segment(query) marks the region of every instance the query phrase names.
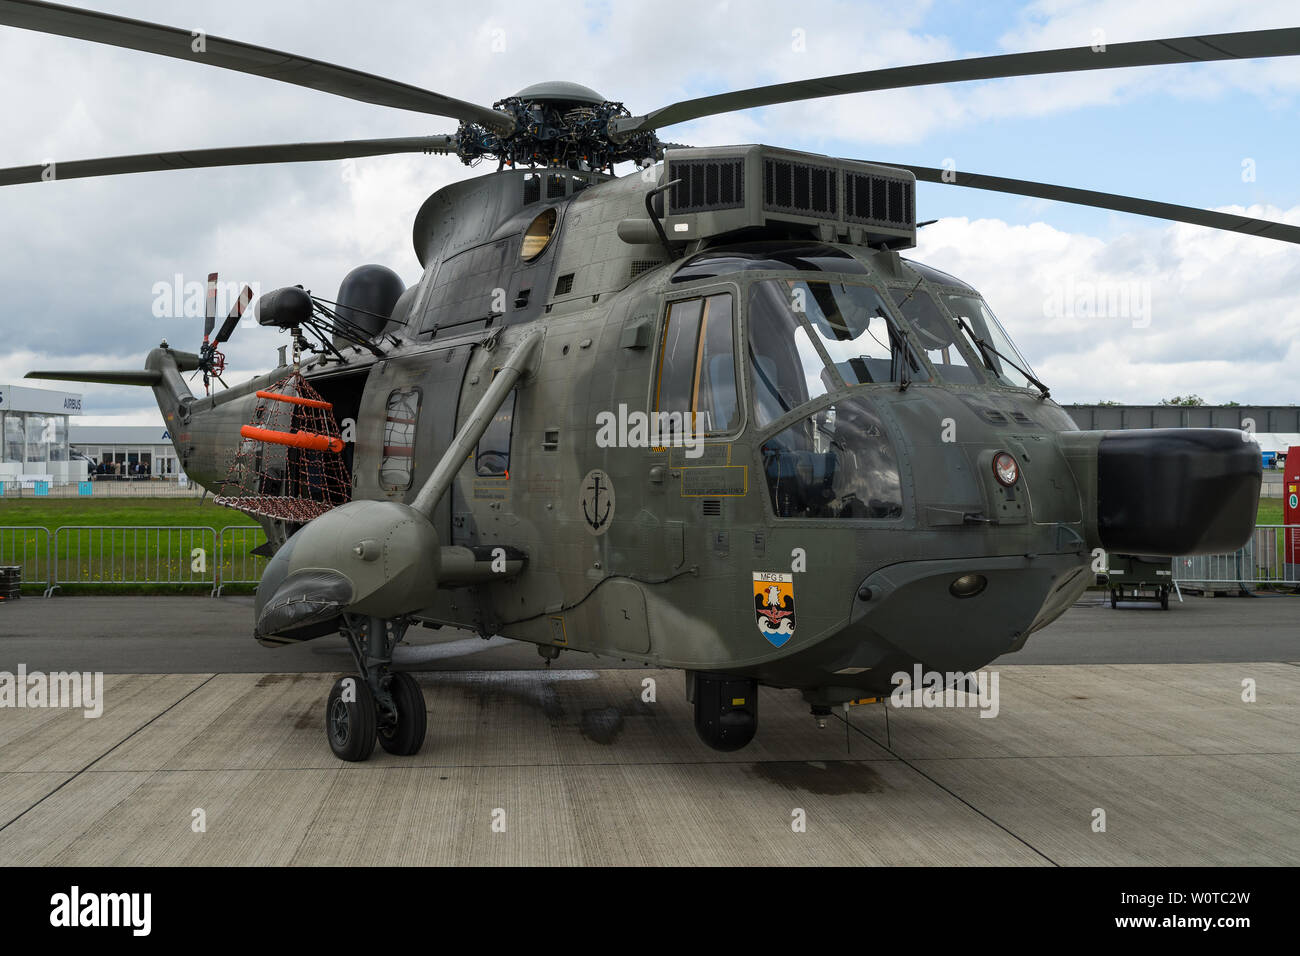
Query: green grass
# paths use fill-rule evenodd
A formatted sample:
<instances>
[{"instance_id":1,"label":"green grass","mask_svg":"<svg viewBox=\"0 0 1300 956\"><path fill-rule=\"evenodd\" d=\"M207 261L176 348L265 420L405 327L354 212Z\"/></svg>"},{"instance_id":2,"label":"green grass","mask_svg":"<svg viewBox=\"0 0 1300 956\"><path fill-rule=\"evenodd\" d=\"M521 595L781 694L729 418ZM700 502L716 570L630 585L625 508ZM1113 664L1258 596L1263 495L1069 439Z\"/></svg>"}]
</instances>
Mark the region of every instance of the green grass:
<instances>
[{"instance_id":1,"label":"green grass","mask_svg":"<svg viewBox=\"0 0 1300 956\"><path fill-rule=\"evenodd\" d=\"M51 530L64 525L163 526L180 526L191 525L209 527L219 530L232 525L251 525L257 522L241 512L214 504L211 500L204 501L188 498L129 498L7 499L0 497L0 528L27 525L43 526Z\"/></svg>"},{"instance_id":2,"label":"green grass","mask_svg":"<svg viewBox=\"0 0 1300 956\"><path fill-rule=\"evenodd\" d=\"M1283 523L1283 501L1279 498L1261 498L1259 504L1257 525L1275 525Z\"/></svg>"},{"instance_id":3,"label":"green grass","mask_svg":"<svg viewBox=\"0 0 1300 956\"><path fill-rule=\"evenodd\" d=\"M6 500L0 497L0 528L24 525L42 526L52 530L63 525L166 526L196 526L211 527L219 531L229 526L252 525L255 521L241 512L196 499L34 499ZM1261 498L1256 522L1261 525L1282 523L1282 499Z\"/></svg>"},{"instance_id":4,"label":"green grass","mask_svg":"<svg viewBox=\"0 0 1300 956\"><path fill-rule=\"evenodd\" d=\"M260 531L238 535L225 529L238 526L253 526L257 522L241 512L195 499L0 499L0 563L23 563L25 581L44 580L48 575L42 550L44 534L3 530L26 526L44 527L53 535L58 527L163 528L210 527L221 540L221 561L218 567L215 539L205 531L124 532L98 531L67 532L53 539L55 570L60 580L87 579L95 583L59 585L63 593L201 593L210 590L214 569L225 582L234 577L258 578L266 561L247 552L265 540ZM202 572L192 571L192 554L195 547L205 551L206 569ZM253 585L226 584L224 593L248 593ZM167 583L127 584L133 579L164 579ZM39 586L24 587L24 593L40 591Z\"/></svg>"}]
</instances>

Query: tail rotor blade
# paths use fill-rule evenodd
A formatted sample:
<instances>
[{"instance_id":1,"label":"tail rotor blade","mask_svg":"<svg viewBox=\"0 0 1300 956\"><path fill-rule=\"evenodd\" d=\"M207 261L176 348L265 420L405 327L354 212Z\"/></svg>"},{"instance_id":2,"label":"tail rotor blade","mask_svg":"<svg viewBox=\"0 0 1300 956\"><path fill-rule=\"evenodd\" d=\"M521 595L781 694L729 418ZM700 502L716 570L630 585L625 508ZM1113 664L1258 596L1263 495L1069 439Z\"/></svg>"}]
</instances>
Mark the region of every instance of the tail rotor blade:
<instances>
[{"instance_id":1,"label":"tail rotor blade","mask_svg":"<svg viewBox=\"0 0 1300 956\"><path fill-rule=\"evenodd\" d=\"M251 288L246 285L241 292L238 299L215 338L213 344L218 345L228 340L233 332L252 299L253 295Z\"/></svg>"},{"instance_id":2,"label":"tail rotor blade","mask_svg":"<svg viewBox=\"0 0 1300 956\"><path fill-rule=\"evenodd\" d=\"M207 281L205 311L204 339L205 343L211 334L215 325L217 298L217 284L218 274L214 272L208 275Z\"/></svg>"}]
</instances>

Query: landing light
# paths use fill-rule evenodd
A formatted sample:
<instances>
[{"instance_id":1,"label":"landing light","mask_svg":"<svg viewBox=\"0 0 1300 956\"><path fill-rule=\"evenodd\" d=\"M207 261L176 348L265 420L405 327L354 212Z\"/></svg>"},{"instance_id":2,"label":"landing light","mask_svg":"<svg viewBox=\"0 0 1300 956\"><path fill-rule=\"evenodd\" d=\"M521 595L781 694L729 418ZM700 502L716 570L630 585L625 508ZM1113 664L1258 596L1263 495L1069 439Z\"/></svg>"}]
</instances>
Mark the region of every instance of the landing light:
<instances>
[{"instance_id":1,"label":"landing light","mask_svg":"<svg viewBox=\"0 0 1300 956\"><path fill-rule=\"evenodd\" d=\"M1019 477L1019 467L1014 457L1006 452L999 452L994 457L992 463L995 477L1000 484L1007 487L1015 485Z\"/></svg>"},{"instance_id":2,"label":"landing light","mask_svg":"<svg viewBox=\"0 0 1300 956\"><path fill-rule=\"evenodd\" d=\"M967 598L975 596L982 592L987 585L987 579L982 574L968 574L957 577L950 585L949 590L954 597Z\"/></svg>"}]
</instances>

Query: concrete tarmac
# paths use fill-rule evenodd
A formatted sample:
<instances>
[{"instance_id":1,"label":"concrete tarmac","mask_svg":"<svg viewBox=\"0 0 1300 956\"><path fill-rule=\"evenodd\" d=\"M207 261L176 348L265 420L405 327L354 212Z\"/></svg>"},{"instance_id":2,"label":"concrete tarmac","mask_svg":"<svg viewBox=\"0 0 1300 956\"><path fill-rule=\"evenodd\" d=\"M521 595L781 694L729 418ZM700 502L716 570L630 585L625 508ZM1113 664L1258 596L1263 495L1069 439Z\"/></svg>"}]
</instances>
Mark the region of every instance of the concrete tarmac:
<instances>
[{"instance_id":1,"label":"concrete tarmac","mask_svg":"<svg viewBox=\"0 0 1300 956\"><path fill-rule=\"evenodd\" d=\"M341 637L327 637L303 644L269 650L252 639L253 597L58 597L33 597L0 606L0 670L13 671L20 661L35 670L99 670L107 673L290 672L331 672L351 668L351 658ZM1112 610L1105 595L1091 591L1059 620L1031 637L1022 651L1000 658L998 664L1133 663L1175 663L1300 660L1300 596L1274 594L1251 598L1187 597L1182 604L1174 599L1168 612L1151 603L1131 603ZM401 667L414 670L542 668L535 646L494 638L486 641L467 631L418 627L409 629L405 646L398 649ZM560 664L573 667L642 666L572 654L561 658Z\"/></svg>"},{"instance_id":2,"label":"concrete tarmac","mask_svg":"<svg viewBox=\"0 0 1300 956\"><path fill-rule=\"evenodd\" d=\"M1300 665L1295 598L1191 599L1167 612L1082 605L993 667L999 677L998 713L990 720L974 706L927 709L861 705L819 731L796 692L762 690L758 738L740 753L717 754L696 739L681 674L567 655L546 670L531 647L421 629L408 647L429 711L429 733L421 753L400 759L377 749L366 764L342 764L324 740L324 699L349 657L335 640L270 651L250 641L248 599L60 598L0 606L0 668L106 670L103 715L92 720L71 709L0 709L0 860L7 864L315 864L1118 865L1294 865L1300 862ZM1243 681L1254 682L1255 702L1243 702Z\"/></svg>"}]
</instances>

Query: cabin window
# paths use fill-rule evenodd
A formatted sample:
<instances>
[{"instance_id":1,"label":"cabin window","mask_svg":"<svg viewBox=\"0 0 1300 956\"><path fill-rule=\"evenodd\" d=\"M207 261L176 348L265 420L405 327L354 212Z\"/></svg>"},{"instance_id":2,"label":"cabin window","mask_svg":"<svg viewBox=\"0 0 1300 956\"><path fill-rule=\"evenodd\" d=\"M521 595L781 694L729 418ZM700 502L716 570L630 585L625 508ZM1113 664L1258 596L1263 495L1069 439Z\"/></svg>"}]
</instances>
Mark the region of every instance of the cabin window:
<instances>
[{"instance_id":1,"label":"cabin window","mask_svg":"<svg viewBox=\"0 0 1300 956\"><path fill-rule=\"evenodd\" d=\"M512 391L504 401L479 441L475 458L475 472L478 477L509 477L509 464L513 421L516 399L516 393Z\"/></svg>"},{"instance_id":2,"label":"cabin window","mask_svg":"<svg viewBox=\"0 0 1300 956\"><path fill-rule=\"evenodd\" d=\"M416 432L421 396L420 388L407 387L393 390L387 399L382 451L379 473L380 484L385 491L398 492L409 488L413 479Z\"/></svg>"},{"instance_id":3,"label":"cabin window","mask_svg":"<svg viewBox=\"0 0 1300 956\"><path fill-rule=\"evenodd\" d=\"M660 348L660 365L655 394L655 409L666 437L690 427L694 433L717 434L729 432L738 426L740 420L735 365L732 297L729 292L673 302L669 307Z\"/></svg>"}]
</instances>

